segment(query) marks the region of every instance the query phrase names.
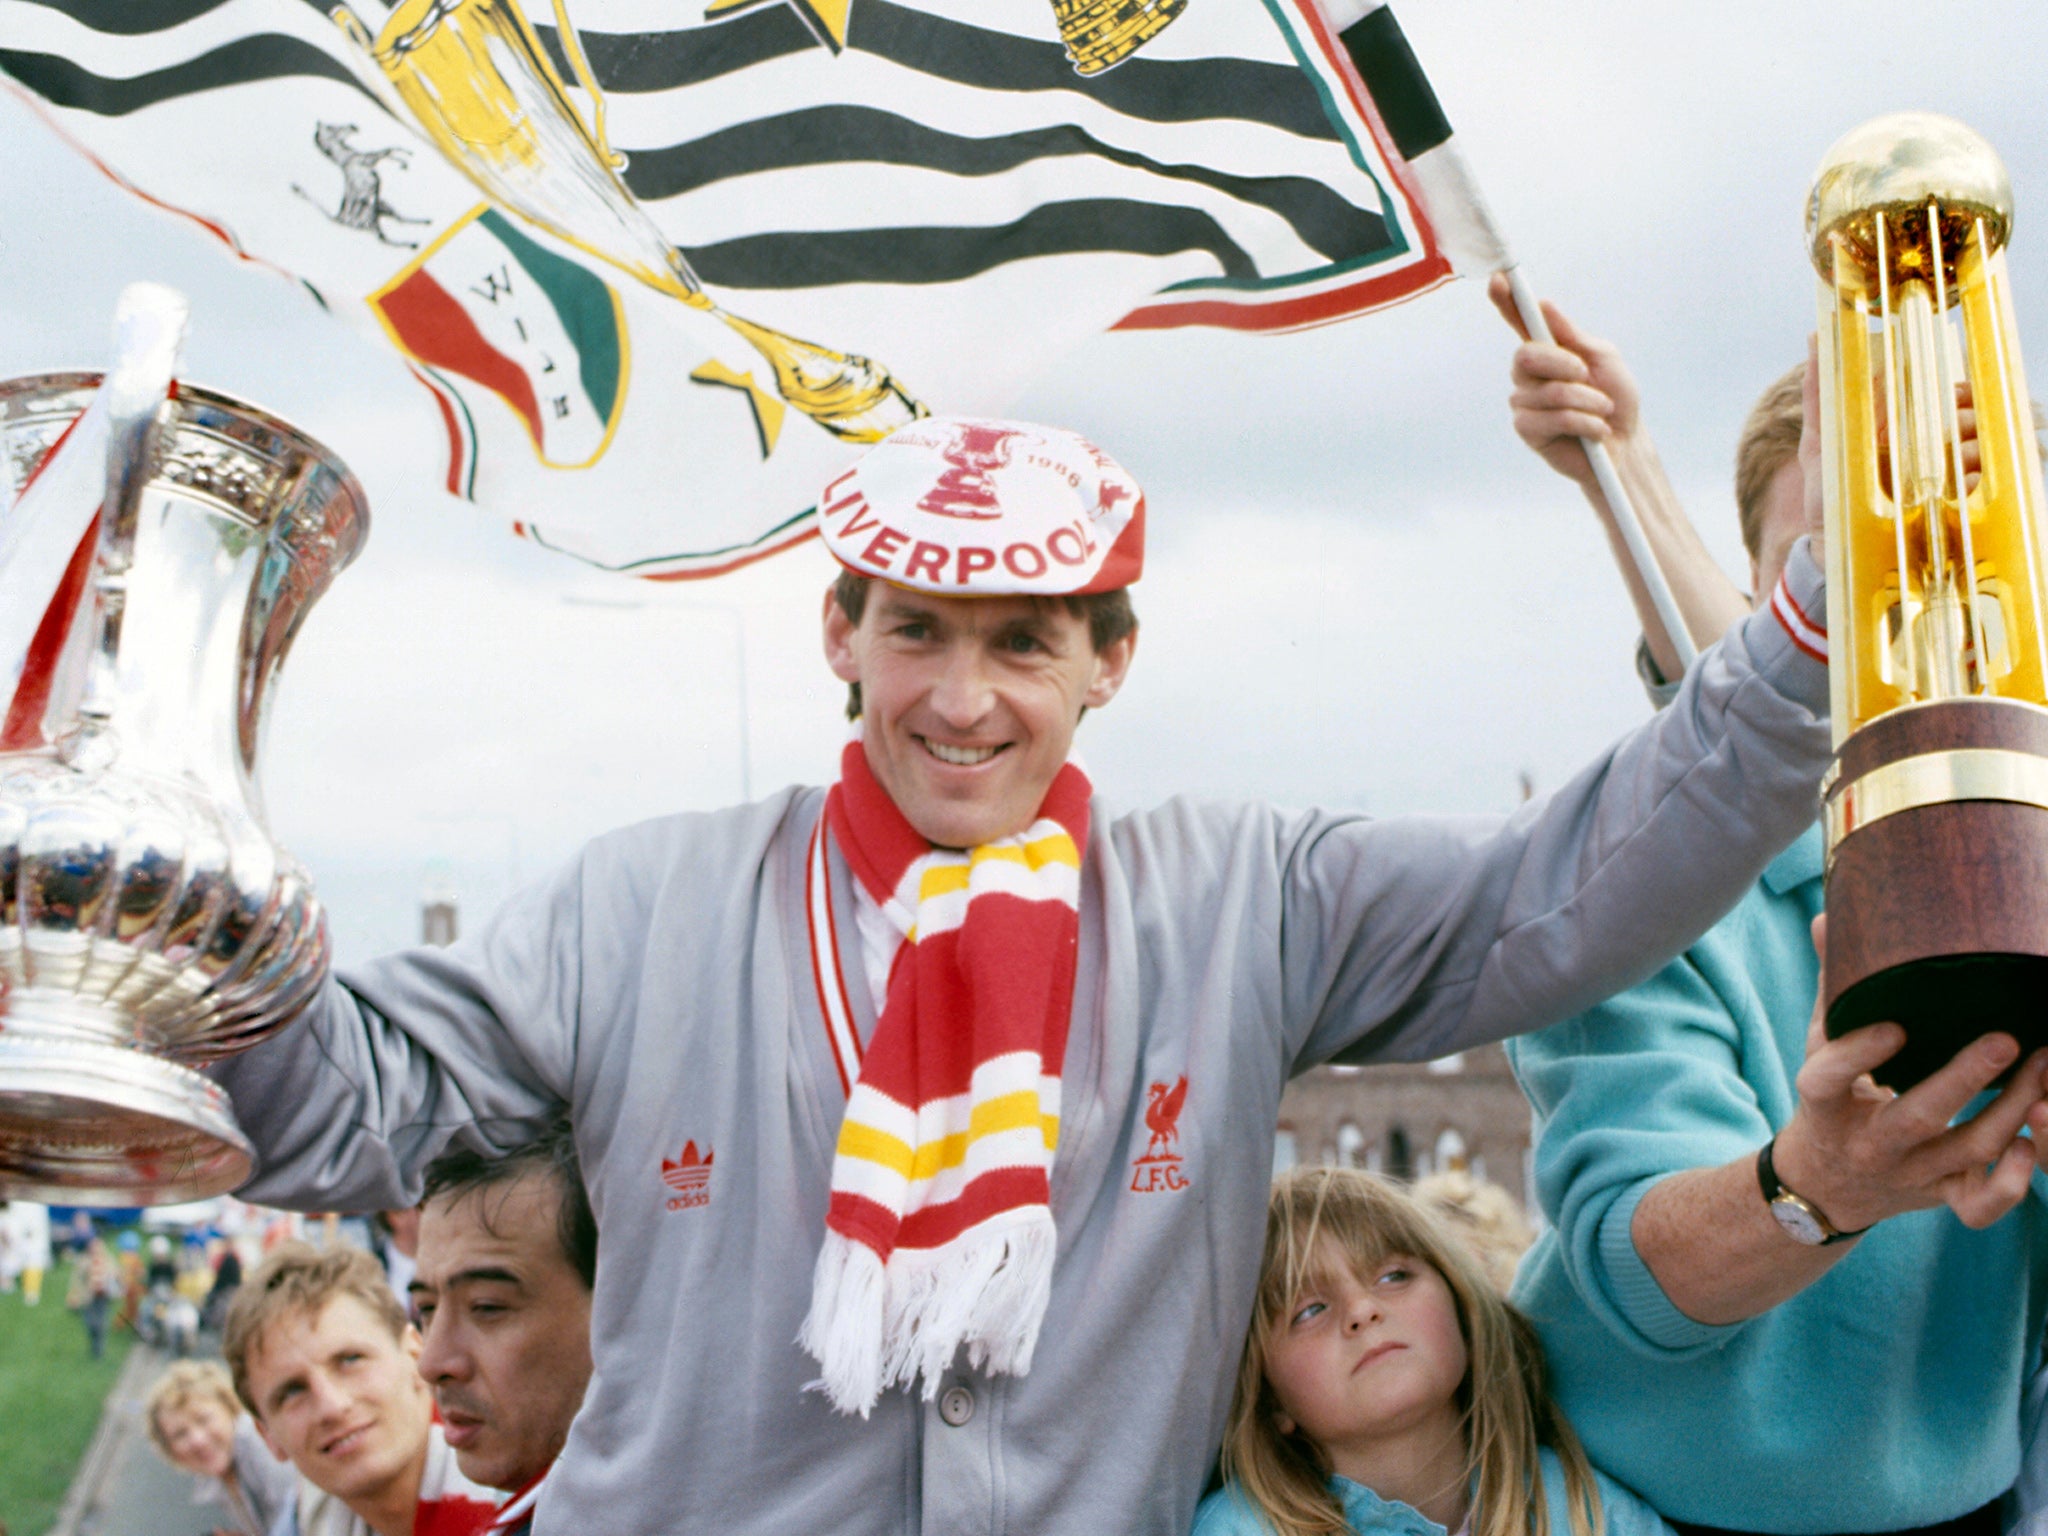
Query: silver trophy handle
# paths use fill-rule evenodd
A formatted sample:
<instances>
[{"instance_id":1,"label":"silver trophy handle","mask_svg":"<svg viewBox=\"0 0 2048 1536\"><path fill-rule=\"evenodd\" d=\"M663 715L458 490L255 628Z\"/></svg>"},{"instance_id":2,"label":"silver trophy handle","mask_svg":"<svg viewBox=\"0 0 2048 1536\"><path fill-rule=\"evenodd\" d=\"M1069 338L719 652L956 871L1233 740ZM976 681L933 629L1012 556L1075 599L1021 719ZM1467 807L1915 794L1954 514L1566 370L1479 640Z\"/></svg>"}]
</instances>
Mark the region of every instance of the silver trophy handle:
<instances>
[{"instance_id":1,"label":"silver trophy handle","mask_svg":"<svg viewBox=\"0 0 2048 1536\"><path fill-rule=\"evenodd\" d=\"M142 493L159 460L160 441L189 314L185 296L163 285L142 281L125 287L117 303L114 324L115 361L100 388L107 397L109 420L105 480L95 566L93 635L86 685L76 728L64 736L58 751L66 763L78 767L109 767L118 753L118 740L108 727L117 699L120 634Z\"/></svg>"}]
</instances>

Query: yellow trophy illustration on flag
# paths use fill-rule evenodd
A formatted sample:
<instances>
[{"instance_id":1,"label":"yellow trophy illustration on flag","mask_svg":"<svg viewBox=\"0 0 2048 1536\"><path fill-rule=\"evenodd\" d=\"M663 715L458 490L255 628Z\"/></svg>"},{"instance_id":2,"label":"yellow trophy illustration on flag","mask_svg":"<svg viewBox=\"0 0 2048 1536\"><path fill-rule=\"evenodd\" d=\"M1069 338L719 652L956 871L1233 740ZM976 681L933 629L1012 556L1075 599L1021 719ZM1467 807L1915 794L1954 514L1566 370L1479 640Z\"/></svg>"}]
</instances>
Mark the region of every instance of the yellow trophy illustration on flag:
<instances>
[{"instance_id":1,"label":"yellow trophy illustration on flag","mask_svg":"<svg viewBox=\"0 0 2048 1536\"><path fill-rule=\"evenodd\" d=\"M880 363L801 340L729 313L710 298L680 250L666 238L618 175L625 162L606 140L603 100L561 0L554 5L563 54L595 105L593 124L586 125L516 0L401 0L373 39L345 5L330 14L369 56L420 128L495 204L732 328L769 361L781 398L843 440L871 441L928 412Z\"/></svg>"},{"instance_id":2,"label":"yellow trophy illustration on flag","mask_svg":"<svg viewBox=\"0 0 2048 1536\"><path fill-rule=\"evenodd\" d=\"M1123 62L1178 17L1185 8L1188 0L1051 0L1066 52L1077 73L1087 77L1108 70Z\"/></svg>"}]
</instances>

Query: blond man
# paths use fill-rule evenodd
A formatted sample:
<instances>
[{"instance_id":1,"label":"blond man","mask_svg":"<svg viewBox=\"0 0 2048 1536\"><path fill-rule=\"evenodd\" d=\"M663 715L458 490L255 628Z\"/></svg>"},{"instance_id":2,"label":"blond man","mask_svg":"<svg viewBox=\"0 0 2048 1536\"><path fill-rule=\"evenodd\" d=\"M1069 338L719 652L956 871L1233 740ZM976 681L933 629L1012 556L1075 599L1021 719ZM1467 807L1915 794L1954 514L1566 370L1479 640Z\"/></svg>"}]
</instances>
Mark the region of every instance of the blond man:
<instances>
[{"instance_id":1,"label":"blond man","mask_svg":"<svg viewBox=\"0 0 2048 1536\"><path fill-rule=\"evenodd\" d=\"M275 1456L289 1460L306 1483L288 1530L307 1536L466 1536L488 1526L496 1500L491 1492L464 1479L433 1417L431 1397L416 1368L421 1343L375 1259L360 1250L340 1248L323 1253L301 1244L287 1244L267 1258L242 1287L229 1310L223 1344L235 1391Z\"/></svg>"}]
</instances>

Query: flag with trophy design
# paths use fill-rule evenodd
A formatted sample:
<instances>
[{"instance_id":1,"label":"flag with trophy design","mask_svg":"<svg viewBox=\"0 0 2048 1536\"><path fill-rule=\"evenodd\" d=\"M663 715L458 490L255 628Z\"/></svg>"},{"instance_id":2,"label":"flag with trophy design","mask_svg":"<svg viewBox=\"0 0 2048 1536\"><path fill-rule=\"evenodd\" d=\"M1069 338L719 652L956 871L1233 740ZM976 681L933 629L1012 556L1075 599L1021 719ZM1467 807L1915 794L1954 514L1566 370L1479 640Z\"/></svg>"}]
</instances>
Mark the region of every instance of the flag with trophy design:
<instances>
[{"instance_id":1,"label":"flag with trophy design","mask_svg":"<svg viewBox=\"0 0 2048 1536\"><path fill-rule=\"evenodd\" d=\"M526 536L595 565L669 580L726 571L812 535L815 492L879 435L928 412L996 414L1044 364L1098 329L1205 325L1278 332L1342 319L1413 296L1451 276L1459 253L1436 230L1445 212L1407 163L1449 134L1388 10L1359 0L448 0L150 0L0 0L0 75L88 160L138 196L203 226L237 254L297 279L333 314L400 352L447 434L444 489L509 519Z\"/></svg>"}]
</instances>

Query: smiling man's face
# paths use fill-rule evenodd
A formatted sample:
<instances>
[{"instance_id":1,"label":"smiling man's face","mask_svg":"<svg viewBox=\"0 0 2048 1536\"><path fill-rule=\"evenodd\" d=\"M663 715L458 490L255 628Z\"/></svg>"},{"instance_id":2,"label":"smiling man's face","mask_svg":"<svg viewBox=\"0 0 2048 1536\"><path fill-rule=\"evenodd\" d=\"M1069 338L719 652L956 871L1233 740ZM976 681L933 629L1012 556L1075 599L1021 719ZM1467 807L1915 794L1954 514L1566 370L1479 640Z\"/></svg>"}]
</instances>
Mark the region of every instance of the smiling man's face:
<instances>
[{"instance_id":1,"label":"smiling man's face","mask_svg":"<svg viewBox=\"0 0 2048 1536\"><path fill-rule=\"evenodd\" d=\"M395 1338L386 1321L352 1295L340 1294L313 1310L290 1311L272 1320L248 1349L246 1381L265 1440L310 1482L354 1506L378 1503L408 1478L416 1496L431 1419L431 1398L415 1367L419 1338L409 1326Z\"/></svg>"},{"instance_id":2,"label":"smiling man's face","mask_svg":"<svg viewBox=\"0 0 2048 1536\"><path fill-rule=\"evenodd\" d=\"M968 849L1027 829L1067 756L1082 709L1107 704L1122 685L1135 649L1135 634L1095 651L1087 621L1058 601L1016 596L945 598L876 582L871 585L859 625L851 623L832 592L825 597L825 654L836 676L862 688L864 753L877 780L916 830L937 846Z\"/></svg>"}]
</instances>

